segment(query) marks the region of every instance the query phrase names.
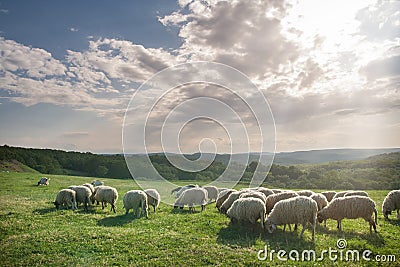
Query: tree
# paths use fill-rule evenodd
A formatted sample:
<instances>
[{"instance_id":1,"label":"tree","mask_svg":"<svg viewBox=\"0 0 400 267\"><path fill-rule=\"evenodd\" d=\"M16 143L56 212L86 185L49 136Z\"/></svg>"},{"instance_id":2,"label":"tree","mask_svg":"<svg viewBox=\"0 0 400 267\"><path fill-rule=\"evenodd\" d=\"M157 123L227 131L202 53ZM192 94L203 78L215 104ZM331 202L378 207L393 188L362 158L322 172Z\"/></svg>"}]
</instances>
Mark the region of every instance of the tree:
<instances>
[{"instance_id":1,"label":"tree","mask_svg":"<svg viewBox=\"0 0 400 267\"><path fill-rule=\"evenodd\" d=\"M101 165L97 167L95 171L95 175L99 177L103 177L107 174L108 170L108 168L104 166Z\"/></svg>"}]
</instances>

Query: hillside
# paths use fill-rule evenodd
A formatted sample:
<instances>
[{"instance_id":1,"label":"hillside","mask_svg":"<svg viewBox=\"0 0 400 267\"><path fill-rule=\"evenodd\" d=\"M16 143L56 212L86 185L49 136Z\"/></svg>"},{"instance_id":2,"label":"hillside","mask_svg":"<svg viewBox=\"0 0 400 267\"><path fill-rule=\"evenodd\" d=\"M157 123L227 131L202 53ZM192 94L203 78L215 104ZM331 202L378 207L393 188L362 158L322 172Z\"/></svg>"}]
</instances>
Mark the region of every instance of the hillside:
<instances>
[{"instance_id":1,"label":"hillside","mask_svg":"<svg viewBox=\"0 0 400 267\"><path fill-rule=\"evenodd\" d=\"M31 168L25 165L14 159L9 159L11 160L0 160L0 170L3 171L17 172L34 173L39 173L38 171Z\"/></svg>"}]
</instances>

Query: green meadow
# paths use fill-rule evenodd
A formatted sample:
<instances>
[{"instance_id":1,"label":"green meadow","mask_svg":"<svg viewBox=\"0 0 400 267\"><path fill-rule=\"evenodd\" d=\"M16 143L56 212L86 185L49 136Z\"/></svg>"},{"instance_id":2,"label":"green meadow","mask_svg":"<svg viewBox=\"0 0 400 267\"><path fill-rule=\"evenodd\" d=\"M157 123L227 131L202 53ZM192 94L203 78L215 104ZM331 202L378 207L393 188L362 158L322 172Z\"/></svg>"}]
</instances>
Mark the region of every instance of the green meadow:
<instances>
[{"instance_id":1,"label":"green meadow","mask_svg":"<svg viewBox=\"0 0 400 267\"><path fill-rule=\"evenodd\" d=\"M400 222L393 214L390 221L385 221L381 213L382 202L389 190L373 190L367 191L375 201L378 209L378 234L370 234L368 223L361 219L355 220L344 220L342 224L343 232L336 230L336 221L329 220L327 230L321 225L317 226L315 241L311 240L310 226L306 231L302 240L298 237L300 232L284 232L281 226L272 234L263 231L260 226L230 224L229 219L218 213L214 203L208 205L205 211L192 213L187 210L176 210L162 202L156 214L150 209L148 218L135 219L132 214L125 215L122 202L123 195L129 190L139 188L133 180L111 179L99 179L118 189L119 195L116 215L108 207L102 211L101 206L92 206L89 212L84 212L81 206L77 211L67 210L56 210L52 203L58 191L69 186L91 182L94 178L88 177L45 175L51 178L49 186L36 186L41 174L32 173L0 172L0 261L2 266L169 266L279 266L283 265L302 266L400 266ZM303 250L312 250L316 252L316 261L302 260ZM360 260L344 257L349 250L357 250L360 254ZM299 251L299 260L290 260L288 254L293 250ZM340 239L345 239L347 243L346 248L338 249L336 243ZM322 251L337 250L330 258L327 251L319 261ZM362 252L369 249L368 260L362 259ZM278 250L287 252L280 255L285 261L278 258ZM265 260L258 260L258 256L267 256ZM267 248L267 254L258 252ZM292 252L290 256L296 258L296 254ZM186 184L183 180L176 184ZM387 262L378 262L379 258ZM275 253L270 254L273 249Z\"/></svg>"}]
</instances>

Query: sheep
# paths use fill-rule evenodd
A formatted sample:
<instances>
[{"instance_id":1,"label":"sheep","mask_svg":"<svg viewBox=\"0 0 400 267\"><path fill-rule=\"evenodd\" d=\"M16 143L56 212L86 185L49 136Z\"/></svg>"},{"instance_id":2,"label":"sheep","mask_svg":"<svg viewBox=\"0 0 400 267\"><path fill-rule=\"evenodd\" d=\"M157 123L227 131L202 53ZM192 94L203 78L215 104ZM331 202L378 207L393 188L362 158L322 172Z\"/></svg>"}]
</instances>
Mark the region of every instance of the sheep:
<instances>
[{"instance_id":1,"label":"sheep","mask_svg":"<svg viewBox=\"0 0 400 267\"><path fill-rule=\"evenodd\" d=\"M275 194L281 193L285 190L279 189L272 189L272 190L274 193Z\"/></svg>"},{"instance_id":2,"label":"sheep","mask_svg":"<svg viewBox=\"0 0 400 267\"><path fill-rule=\"evenodd\" d=\"M274 194L274 191L270 189L263 187L259 187L254 190L262 193L266 196L264 197L268 197L270 195Z\"/></svg>"},{"instance_id":3,"label":"sheep","mask_svg":"<svg viewBox=\"0 0 400 267\"><path fill-rule=\"evenodd\" d=\"M325 191L320 193L323 194L326 198L329 203L333 198L337 192L333 191Z\"/></svg>"},{"instance_id":4,"label":"sheep","mask_svg":"<svg viewBox=\"0 0 400 267\"><path fill-rule=\"evenodd\" d=\"M360 196L364 196L369 197L368 193L364 191L351 191L347 193L343 196L345 197L358 195Z\"/></svg>"},{"instance_id":5,"label":"sheep","mask_svg":"<svg viewBox=\"0 0 400 267\"><path fill-rule=\"evenodd\" d=\"M85 186L90 189L90 190L92 194L90 199L92 204L94 204L95 200L94 199L95 192L94 187L93 185L89 183L86 183L81 186Z\"/></svg>"},{"instance_id":6,"label":"sheep","mask_svg":"<svg viewBox=\"0 0 400 267\"><path fill-rule=\"evenodd\" d=\"M63 189L59 191L56 197L56 199L53 203L57 210L60 206L64 206L64 204L67 208L68 209L70 205L72 208L72 210L75 210L77 206L76 203L76 193L74 190L70 189Z\"/></svg>"},{"instance_id":7,"label":"sheep","mask_svg":"<svg viewBox=\"0 0 400 267\"><path fill-rule=\"evenodd\" d=\"M93 180L91 183L94 187L99 186L105 185L103 184L105 183L99 180Z\"/></svg>"},{"instance_id":8,"label":"sheep","mask_svg":"<svg viewBox=\"0 0 400 267\"><path fill-rule=\"evenodd\" d=\"M182 186L176 194L176 198L179 198L182 194L185 191L189 189L198 187L198 185L197 185L189 184L191 185L183 186Z\"/></svg>"},{"instance_id":9,"label":"sheep","mask_svg":"<svg viewBox=\"0 0 400 267\"><path fill-rule=\"evenodd\" d=\"M190 211L195 211L195 207L193 206L200 205L204 211L207 203L207 191L204 189L199 187L195 187L185 190L175 202L174 204L174 208L180 207L182 210L185 205L188 205Z\"/></svg>"},{"instance_id":10,"label":"sheep","mask_svg":"<svg viewBox=\"0 0 400 267\"><path fill-rule=\"evenodd\" d=\"M49 182L50 178L42 177L38 182L37 184L38 186L43 185L48 186L49 184Z\"/></svg>"},{"instance_id":11,"label":"sheep","mask_svg":"<svg viewBox=\"0 0 400 267\"><path fill-rule=\"evenodd\" d=\"M317 203L312 199L308 197L304 196L298 196L279 201L274 207L268 217L266 221L266 227L270 234L276 229L276 225L285 224L302 224L302 230L300 236L301 239L306 227L307 222L310 222L312 225L312 240L314 241L316 222L318 207Z\"/></svg>"},{"instance_id":12,"label":"sheep","mask_svg":"<svg viewBox=\"0 0 400 267\"><path fill-rule=\"evenodd\" d=\"M102 203L102 209L104 209L105 205L105 203L107 203L111 204L111 210L115 212L113 213L116 213L116 207L115 205L118 198L118 192L115 188L107 186L100 186L99 188L98 186L95 194L95 200Z\"/></svg>"},{"instance_id":13,"label":"sheep","mask_svg":"<svg viewBox=\"0 0 400 267\"><path fill-rule=\"evenodd\" d=\"M209 203L213 202L214 200L215 202L218 196L218 188L214 186L204 186L201 188L203 188L207 191L208 195L208 197Z\"/></svg>"},{"instance_id":14,"label":"sheep","mask_svg":"<svg viewBox=\"0 0 400 267\"><path fill-rule=\"evenodd\" d=\"M294 192L281 192L283 193L279 193L271 195L266 198L266 210L267 214L269 214L273 208L276 203L282 200L298 196L298 194Z\"/></svg>"},{"instance_id":15,"label":"sheep","mask_svg":"<svg viewBox=\"0 0 400 267\"><path fill-rule=\"evenodd\" d=\"M178 192L184 187L189 188L198 187L198 185L190 184L189 184L185 186L182 186L175 188L172 190L171 189L171 194L177 193Z\"/></svg>"},{"instance_id":16,"label":"sheep","mask_svg":"<svg viewBox=\"0 0 400 267\"><path fill-rule=\"evenodd\" d=\"M216 202L216 206L218 210L219 212L220 210L220 209L225 200L229 197L230 194L237 191L233 189L228 189L221 191L218 195Z\"/></svg>"},{"instance_id":17,"label":"sheep","mask_svg":"<svg viewBox=\"0 0 400 267\"><path fill-rule=\"evenodd\" d=\"M321 193L315 193L313 194L309 197L315 201L316 201L318 207L318 211L322 210L324 207L328 205L328 202L325 196ZM324 225L326 228L326 220L324 220Z\"/></svg>"},{"instance_id":18,"label":"sheep","mask_svg":"<svg viewBox=\"0 0 400 267\"><path fill-rule=\"evenodd\" d=\"M71 189L75 191L76 193L76 201L79 206L79 203L83 203L85 212L86 211L88 211L88 205L90 205L90 199L92 194L89 188L85 186L71 186L67 189Z\"/></svg>"},{"instance_id":19,"label":"sheep","mask_svg":"<svg viewBox=\"0 0 400 267\"><path fill-rule=\"evenodd\" d=\"M221 214L226 214L227 210L230 208L234 201L238 199L240 196L242 194L248 192L245 190L239 190L241 191L232 192L222 204L219 210Z\"/></svg>"},{"instance_id":20,"label":"sheep","mask_svg":"<svg viewBox=\"0 0 400 267\"><path fill-rule=\"evenodd\" d=\"M126 216L131 208L132 210L133 208L134 216L135 217L136 217L140 218L141 214L142 216L144 215L147 219L148 217L148 198L147 194L143 191L139 190L130 190L124 195L123 200L123 204L126 211ZM139 209L141 209L141 212L139 212ZM155 192L151 191L149 191L153 193Z\"/></svg>"},{"instance_id":21,"label":"sheep","mask_svg":"<svg viewBox=\"0 0 400 267\"><path fill-rule=\"evenodd\" d=\"M94 189L94 194L95 196L97 192L100 188L111 188L113 187L102 185L98 185L100 186L95 186ZM96 202L97 202L96 204L99 205L99 201L96 201L95 197L94 199L94 195L93 197L92 203L94 204ZM107 207L107 203L105 201L104 206Z\"/></svg>"},{"instance_id":22,"label":"sheep","mask_svg":"<svg viewBox=\"0 0 400 267\"><path fill-rule=\"evenodd\" d=\"M333 196L332 200L339 197L344 197L345 194L350 192L352 192L348 190L346 191L342 191L337 193Z\"/></svg>"},{"instance_id":23,"label":"sheep","mask_svg":"<svg viewBox=\"0 0 400 267\"><path fill-rule=\"evenodd\" d=\"M389 192L385 198L382 205L382 212L384 216L385 219L388 220L388 215L391 215L391 212L397 210L397 218L400 219L400 212L399 214L400 206L400 190L394 190L390 192Z\"/></svg>"},{"instance_id":24,"label":"sheep","mask_svg":"<svg viewBox=\"0 0 400 267\"><path fill-rule=\"evenodd\" d=\"M255 191L249 191L251 192L242 193L239 198L247 198L251 197L260 199L262 202L263 200L264 206L266 201L266 196L261 192Z\"/></svg>"},{"instance_id":25,"label":"sheep","mask_svg":"<svg viewBox=\"0 0 400 267\"><path fill-rule=\"evenodd\" d=\"M314 195L314 192L310 190L303 190L296 192L296 193L301 196L305 196L310 197L313 193Z\"/></svg>"},{"instance_id":26,"label":"sheep","mask_svg":"<svg viewBox=\"0 0 400 267\"><path fill-rule=\"evenodd\" d=\"M234 201L231 207L227 211L227 215L231 220L232 223L239 222L245 222L247 221L253 224L260 218L262 228L264 228L265 215L266 215L265 203L258 198L250 197L246 198L240 198Z\"/></svg>"},{"instance_id":27,"label":"sheep","mask_svg":"<svg viewBox=\"0 0 400 267\"><path fill-rule=\"evenodd\" d=\"M149 205L153 206L154 212L155 213L158 206L160 202L160 195L156 189L148 189L144 190L147 196L147 201L148 205Z\"/></svg>"},{"instance_id":28,"label":"sheep","mask_svg":"<svg viewBox=\"0 0 400 267\"><path fill-rule=\"evenodd\" d=\"M333 199L327 206L318 212L318 220L321 224L322 220L331 219L337 220L338 224L337 228L341 231L341 222L344 218L351 219L363 218L365 221L369 222L371 232L373 227L375 232L377 233L376 227L377 223L377 212L375 204L373 200L368 197L362 196L352 196L348 197L341 197ZM375 223L372 217L373 213L375 213Z\"/></svg>"}]
</instances>

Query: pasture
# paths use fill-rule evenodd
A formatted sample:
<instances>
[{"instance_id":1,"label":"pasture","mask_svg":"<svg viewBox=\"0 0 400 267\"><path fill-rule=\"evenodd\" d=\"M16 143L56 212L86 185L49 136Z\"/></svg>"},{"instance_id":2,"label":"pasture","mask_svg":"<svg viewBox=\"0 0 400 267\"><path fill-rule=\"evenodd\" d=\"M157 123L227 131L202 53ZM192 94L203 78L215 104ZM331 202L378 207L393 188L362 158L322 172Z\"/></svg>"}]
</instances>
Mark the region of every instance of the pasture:
<instances>
[{"instance_id":1,"label":"pasture","mask_svg":"<svg viewBox=\"0 0 400 267\"><path fill-rule=\"evenodd\" d=\"M336 231L336 221L328 220L328 230L319 224L316 230L315 242L311 242L311 232L307 229L302 240L298 237L300 232L283 232L283 226L272 234L263 231L260 226L230 224L229 219L218 213L214 203L208 205L205 212L190 213L186 210L174 210L171 206L161 203L156 214L150 209L148 218L135 219L132 214L125 215L122 202L123 195L129 190L138 188L133 180L101 179L105 184L117 188L119 195L116 214L110 211L109 206L103 211L100 206L93 206L88 212L84 212L82 206L77 211L67 210L56 210L52 203L58 191L71 185L77 185L93 181L93 177L82 177L46 175L51 178L49 186L36 186L41 174L29 173L0 172L0 261L2 266L112 266L207 266L277 266L282 265L309 266L313 265L324 266L400 266L400 222L393 214L390 221L385 221L381 212L382 202L388 191L368 191L369 195L376 201L378 212L378 234L370 234L368 223L361 219L355 220L344 220L342 224L343 232ZM356 250L360 251L360 261L341 259L337 252L338 259L332 261L326 253L322 260L316 261L285 261L280 260L275 253L271 262L269 257L261 262L256 255L267 246L268 252L283 250L288 253L292 250L314 250L318 258L323 250L338 249L336 243L338 239L345 239L347 244L343 251ZM395 255L396 262L377 262L376 255ZM370 261L362 260L361 253L366 250L371 250Z\"/></svg>"}]
</instances>

